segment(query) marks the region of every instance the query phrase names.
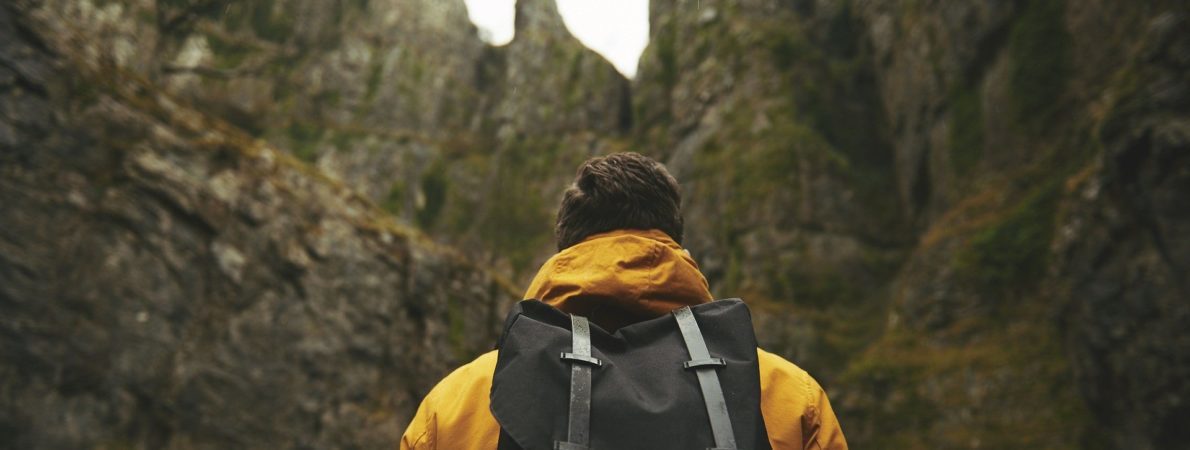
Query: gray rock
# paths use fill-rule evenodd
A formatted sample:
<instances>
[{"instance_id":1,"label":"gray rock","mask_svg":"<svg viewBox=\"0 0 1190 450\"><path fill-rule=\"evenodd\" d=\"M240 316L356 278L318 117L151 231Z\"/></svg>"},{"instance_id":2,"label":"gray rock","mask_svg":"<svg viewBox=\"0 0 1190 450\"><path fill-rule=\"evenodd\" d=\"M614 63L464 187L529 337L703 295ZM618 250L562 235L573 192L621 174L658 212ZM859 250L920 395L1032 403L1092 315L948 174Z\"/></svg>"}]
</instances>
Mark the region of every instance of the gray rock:
<instances>
[{"instance_id":1,"label":"gray rock","mask_svg":"<svg viewBox=\"0 0 1190 450\"><path fill-rule=\"evenodd\" d=\"M448 370L491 345L497 324L488 311L504 308L513 297L497 277L386 217L352 191L312 175L313 170L217 119L192 110L137 77L88 65L38 34L13 31L38 22L29 8L7 5L0 8L0 41L35 50L21 55L20 65L37 68L2 93L4 101L18 100L21 110L45 114L3 117L0 123L15 133L16 144L4 147L0 157L0 390L0 441L13 448L392 448L424 392ZM455 334L447 323L457 324L469 334Z\"/></svg>"}]
</instances>

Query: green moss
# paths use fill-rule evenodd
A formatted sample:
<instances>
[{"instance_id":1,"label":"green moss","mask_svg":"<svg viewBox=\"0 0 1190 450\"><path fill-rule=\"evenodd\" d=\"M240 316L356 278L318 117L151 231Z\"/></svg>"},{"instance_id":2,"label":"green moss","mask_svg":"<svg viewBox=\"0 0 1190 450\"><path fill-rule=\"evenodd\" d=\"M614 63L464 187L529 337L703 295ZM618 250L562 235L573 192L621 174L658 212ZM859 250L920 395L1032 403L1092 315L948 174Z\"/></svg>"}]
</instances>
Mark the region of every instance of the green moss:
<instances>
[{"instance_id":1,"label":"green moss","mask_svg":"<svg viewBox=\"0 0 1190 450\"><path fill-rule=\"evenodd\" d=\"M767 44L767 50L769 54L769 58L777 68L784 71L793 68L800 60L815 51L813 48L804 38L800 33L796 33L785 30L784 32L776 33L770 38L763 41Z\"/></svg>"},{"instance_id":2,"label":"green moss","mask_svg":"<svg viewBox=\"0 0 1190 450\"><path fill-rule=\"evenodd\" d=\"M913 449L926 448L920 435L927 425L936 421L942 414L941 408L919 389L928 377L929 364L912 350L921 346L912 336L902 333L886 335L881 342L847 368L841 378L839 384L861 390L873 407L851 412L851 420L874 425L877 429L867 433L879 435L880 445L889 448ZM849 440L860 439L861 444L864 436L849 435Z\"/></svg>"},{"instance_id":3,"label":"green moss","mask_svg":"<svg viewBox=\"0 0 1190 450\"><path fill-rule=\"evenodd\" d=\"M152 9L132 6L137 10L137 16L148 18L150 23L157 21L157 13L161 13L165 17L179 17L186 15L202 19L219 20L223 14L224 8L220 5L213 2L204 3L191 0L157 0L150 4ZM177 35L183 37L193 31L193 26L183 26L160 30L165 33L181 33ZM111 4L118 4L129 9L129 2L113 1L100 2L100 6Z\"/></svg>"},{"instance_id":4,"label":"green moss","mask_svg":"<svg viewBox=\"0 0 1190 450\"><path fill-rule=\"evenodd\" d=\"M1020 290L1030 287L1045 275L1053 232L1059 188L1055 181L1034 190L1008 212L1006 217L976 233L970 240L966 248L956 254L956 266L959 275L978 284L981 288L995 291Z\"/></svg>"},{"instance_id":5,"label":"green moss","mask_svg":"<svg viewBox=\"0 0 1190 450\"><path fill-rule=\"evenodd\" d=\"M243 30L251 25L251 10L252 6L247 2L229 2L221 11L222 15L220 19L220 23L226 30L233 31L239 31Z\"/></svg>"},{"instance_id":6,"label":"green moss","mask_svg":"<svg viewBox=\"0 0 1190 450\"><path fill-rule=\"evenodd\" d=\"M953 169L959 175L967 175L976 167L983 156L984 148L984 126L982 96L978 89L971 87L956 89L950 96L951 114L950 139L950 162Z\"/></svg>"},{"instance_id":7,"label":"green moss","mask_svg":"<svg viewBox=\"0 0 1190 450\"><path fill-rule=\"evenodd\" d=\"M404 186L400 181L392 184L380 205L383 210L395 216L399 215L403 208L405 200L405 193Z\"/></svg>"},{"instance_id":8,"label":"green moss","mask_svg":"<svg viewBox=\"0 0 1190 450\"><path fill-rule=\"evenodd\" d=\"M1134 63L1122 66L1113 74L1104 91L1103 97L1112 99L1102 119L1099 123L1099 130L1095 134L1103 137L1110 136L1117 136L1136 126L1132 119L1140 115L1146 114L1152 107L1151 93L1146 93L1144 87L1148 85L1145 81L1160 79L1164 76L1160 70L1154 66ZM1097 145L1101 145L1102 137L1096 137L1093 141Z\"/></svg>"},{"instance_id":9,"label":"green moss","mask_svg":"<svg viewBox=\"0 0 1190 450\"><path fill-rule=\"evenodd\" d=\"M806 305L830 303L825 294L830 288L815 283L829 283L829 279L813 279L809 276L794 280L779 261L770 262L772 268L783 268L768 274L754 273L757 267L766 267L766 262L745 260L736 252L743 248L737 241L743 236L758 229L771 226L771 211L789 207L789 202L797 202L806 174L818 171L846 173L851 165L848 159L836 151L822 136L799 119L789 102L781 102L759 112L750 105L741 106L724 114L725 120L719 132L695 153L691 172L684 177L695 191L686 195L710 203L717 216L708 219L709 230L718 247L727 250L721 278L713 280L717 291L746 295L786 300L795 298ZM789 218L790 213L778 213Z\"/></svg>"},{"instance_id":10,"label":"green moss","mask_svg":"<svg viewBox=\"0 0 1190 450\"><path fill-rule=\"evenodd\" d=\"M843 1L839 9L829 21L825 45L825 51L833 56L846 59L854 57L860 49L859 42L859 37L863 35L860 30L864 28L857 15L853 13L850 1Z\"/></svg>"},{"instance_id":11,"label":"green moss","mask_svg":"<svg viewBox=\"0 0 1190 450\"><path fill-rule=\"evenodd\" d=\"M887 193L895 189L895 179L887 169L892 163L893 152L886 137L887 122L870 60L870 49L860 44L854 35L857 25L845 1L841 11L829 20L825 36L809 33L802 27L790 27L787 19L777 16L749 21L747 38L738 45L740 52L755 54L755 48L765 49L768 58L747 58L771 61L783 85L773 95L786 97L774 116L775 132L793 137L813 135L820 154L830 161L839 177L846 179L859 201L882 223L892 223L900 219L896 204L887 200ZM787 124L795 124L809 132L791 132ZM745 70L759 70L746 62L741 67Z\"/></svg>"},{"instance_id":12,"label":"green moss","mask_svg":"<svg viewBox=\"0 0 1190 450\"><path fill-rule=\"evenodd\" d=\"M447 199L448 189L448 182L445 165L439 161L434 164L422 175L421 188L425 201L421 208L417 211L416 218L417 223L424 229L430 228L438 218Z\"/></svg>"},{"instance_id":13,"label":"green moss","mask_svg":"<svg viewBox=\"0 0 1190 450\"><path fill-rule=\"evenodd\" d=\"M854 305L863 299L864 292L861 285L846 277L837 269L828 271L814 270L805 268L787 273L782 279L787 283L782 291L774 291L781 293L787 288L789 292L778 298L787 298L801 305L818 308L824 308L833 306Z\"/></svg>"},{"instance_id":14,"label":"green moss","mask_svg":"<svg viewBox=\"0 0 1190 450\"><path fill-rule=\"evenodd\" d=\"M1013 96L1013 105L1017 118L1029 131L1040 132L1049 124L1059 107L1059 102L1072 72L1070 57L1071 38L1064 22L1065 0L1031 0L1013 26L1009 39L1009 50L1012 62L1010 80Z\"/></svg>"},{"instance_id":15,"label":"green moss","mask_svg":"<svg viewBox=\"0 0 1190 450\"><path fill-rule=\"evenodd\" d=\"M602 80L593 78L604 73L599 71L586 74L588 78L584 80L582 77L584 73L582 65L584 52L575 52L570 57L567 81L563 88L565 92L561 97L563 98L563 109L566 111L572 111L583 106L587 100L586 95L584 81L591 83L591 85L602 85Z\"/></svg>"},{"instance_id":16,"label":"green moss","mask_svg":"<svg viewBox=\"0 0 1190 450\"><path fill-rule=\"evenodd\" d=\"M313 58L312 54L308 52L298 52L300 53L287 54L285 53L274 55L266 60L261 75L275 78L279 81L284 81L289 82L290 79L295 78L295 69L301 66L307 61Z\"/></svg>"},{"instance_id":17,"label":"green moss","mask_svg":"<svg viewBox=\"0 0 1190 450\"><path fill-rule=\"evenodd\" d=\"M366 84L365 100L370 101L374 100L380 88L383 75L383 65L381 62L377 61L370 66Z\"/></svg>"},{"instance_id":18,"label":"green moss","mask_svg":"<svg viewBox=\"0 0 1190 450\"><path fill-rule=\"evenodd\" d=\"M726 237L749 227L748 219L757 216L757 205L783 198L796 198L791 195L802 185L801 178L806 169L844 173L850 169L850 161L827 142L823 136L800 119L788 103L781 103L759 113L749 107L742 107L728 113L722 130L700 151L695 154L695 172L691 178L705 179L699 186L707 191L698 195L721 199L723 217L732 219L719 233ZM763 128L755 127L759 116L768 122ZM733 242L723 242L730 246Z\"/></svg>"},{"instance_id":19,"label":"green moss","mask_svg":"<svg viewBox=\"0 0 1190 450\"><path fill-rule=\"evenodd\" d=\"M216 35L207 35L207 41L214 56L214 64L216 68L223 69L232 69L240 66L247 58L253 54L255 50L252 46L226 40Z\"/></svg>"},{"instance_id":20,"label":"green moss","mask_svg":"<svg viewBox=\"0 0 1190 450\"><path fill-rule=\"evenodd\" d=\"M291 139L292 145L291 151L295 157L306 162L314 162L317 158L317 145L323 132L318 128L310 125L297 122L292 122L287 129L287 135Z\"/></svg>"},{"instance_id":21,"label":"green moss","mask_svg":"<svg viewBox=\"0 0 1190 450\"><path fill-rule=\"evenodd\" d=\"M741 263L744 257L739 246L729 246L727 261L723 273L722 279L716 283L718 289L723 292L731 292L735 295L743 295L739 293L743 290L743 284L745 280L745 274L743 266ZM720 235L725 237L728 242L734 242L738 234L726 229L724 234L721 230Z\"/></svg>"},{"instance_id":22,"label":"green moss","mask_svg":"<svg viewBox=\"0 0 1190 450\"><path fill-rule=\"evenodd\" d=\"M326 108L330 109L338 107L342 101L342 94L339 90L329 89L317 93L312 99L314 104L321 108Z\"/></svg>"},{"instance_id":23,"label":"green moss","mask_svg":"<svg viewBox=\"0 0 1190 450\"><path fill-rule=\"evenodd\" d=\"M309 163L315 163L318 157L316 144L311 142L301 142L299 143L295 143L292 151L295 157L302 161Z\"/></svg>"},{"instance_id":24,"label":"green moss","mask_svg":"<svg viewBox=\"0 0 1190 450\"><path fill-rule=\"evenodd\" d=\"M490 202L489 212L481 231L485 241L494 243L494 250L507 257L516 271L526 268L541 250L552 238L552 220L553 202L546 203L546 196L538 191L539 184L525 181L547 176L546 163L552 159L548 154L556 154L553 142L545 141L524 140L514 144L507 152L502 167L503 172L496 180L486 201Z\"/></svg>"},{"instance_id":25,"label":"green moss","mask_svg":"<svg viewBox=\"0 0 1190 450\"><path fill-rule=\"evenodd\" d=\"M1091 418L1077 391L1061 339L1043 319L1047 313L1044 307L1022 307L1012 323L997 323L982 318L955 322L927 337L904 327L887 333L846 371L837 385L863 403L854 405L838 404L840 416L873 427L847 435L855 447L901 448L965 448L978 441L980 448L1034 448L1075 449Z\"/></svg>"},{"instance_id":26,"label":"green moss","mask_svg":"<svg viewBox=\"0 0 1190 450\"><path fill-rule=\"evenodd\" d=\"M660 64L658 76L658 83L667 90L671 89L676 85L678 73L678 56L676 46L676 29L672 25L662 29L654 39L652 45L656 46L657 59Z\"/></svg>"},{"instance_id":27,"label":"green moss","mask_svg":"<svg viewBox=\"0 0 1190 450\"><path fill-rule=\"evenodd\" d=\"M353 143L359 136L355 134L339 130L337 131L331 132L330 142L334 148L334 150L346 150L351 149Z\"/></svg>"},{"instance_id":28,"label":"green moss","mask_svg":"<svg viewBox=\"0 0 1190 450\"><path fill-rule=\"evenodd\" d=\"M717 234L726 239L725 244L734 243L733 237L738 234L737 230L748 227L746 220L757 203L762 203L770 198L782 181L772 180L766 182L755 170L764 170L765 174L777 173L783 181L793 181L797 163L794 149L788 147L784 149L755 147L748 151L737 153L726 151L720 142L714 141L696 155L697 172L693 178L707 180L699 187L708 190L703 196L720 199L723 217L732 217L731 223L719 228ZM763 161L768 157L773 157L773 163L767 166ZM722 192L721 196L714 196L714 192Z\"/></svg>"},{"instance_id":29,"label":"green moss","mask_svg":"<svg viewBox=\"0 0 1190 450\"><path fill-rule=\"evenodd\" d=\"M265 40L276 42L284 42L294 33L294 15L288 12L280 14L275 14L274 2L270 1L257 1L248 3L251 5L251 25L256 35Z\"/></svg>"},{"instance_id":30,"label":"green moss","mask_svg":"<svg viewBox=\"0 0 1190 450\"><path fill-rule=\"evenodd\" d=\"M319 139L322 133L320 129L314 126L293 121L287 129L288 134L290 138L296 141L313 141Z\"/></svg>"},{"instance_id":31,"label":"green moss","mask_svg":"<svg viewBox=\"0 0 1190 450\"><path fill-rule=\"evenodd\" d=\"M475 245L491 253L477 258L490 258L518 273L531 269L537 258L548 250L553 237L552 228L560 187L554 185L559 173L570 172L587 156L584 152L560 151L556 139L525 136L498 143L489 141L457 142L458 148L451 150L452 159L427 169L421 188L425 196L424 209L418 213L421 220L442 234L462 237L464 245ZM447 174L456 172L470 174L466 179Z\"/></svg>"},{"instance_id":32,"label":"green moss","mask_svg":"<svg viewBox=\"0 0 1190 450\"><path fill-rule=\"evenodd\" d=\"M409 78L414 84L416 86L421 86L421 83L425 77L427 70L424 62L419 58L414 58L407 60L408 63L406 67L407 74Z\"/></svg>"}]
</instances>

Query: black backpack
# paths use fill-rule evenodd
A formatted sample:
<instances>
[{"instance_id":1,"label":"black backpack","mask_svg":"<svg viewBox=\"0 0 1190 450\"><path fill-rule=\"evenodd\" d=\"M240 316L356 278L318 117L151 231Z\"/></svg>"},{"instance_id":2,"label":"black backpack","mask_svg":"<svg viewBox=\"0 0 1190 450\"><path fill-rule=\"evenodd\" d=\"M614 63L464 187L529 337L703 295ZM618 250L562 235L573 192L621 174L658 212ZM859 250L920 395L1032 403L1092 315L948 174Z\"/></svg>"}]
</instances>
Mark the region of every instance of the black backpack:
<instances>
[{"instance_id":1,"label":"black backpack","mask_svg":"<svg viewBox=\"0 0 1190 450\"><path fill-rule=\"evenodd\" d=\"M498 450L617 450L770 449L760 409L760 388L756 341L748 308L737 298L677 309L670 315L629 325L610 334L581 316L572 316L533 299L518 303L506 319L490 394L492 412L501 427Z\"/></svg>"}]
</instances>

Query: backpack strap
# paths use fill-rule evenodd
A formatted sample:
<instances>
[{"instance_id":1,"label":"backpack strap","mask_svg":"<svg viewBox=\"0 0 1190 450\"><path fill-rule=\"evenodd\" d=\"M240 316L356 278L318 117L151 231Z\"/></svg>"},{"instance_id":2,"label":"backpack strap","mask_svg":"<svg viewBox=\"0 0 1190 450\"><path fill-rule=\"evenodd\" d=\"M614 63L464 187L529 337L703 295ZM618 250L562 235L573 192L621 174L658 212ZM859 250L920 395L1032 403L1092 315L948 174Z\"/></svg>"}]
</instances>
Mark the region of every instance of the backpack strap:
<instances>
[{"instance_id":1,"label":"backpack strap","mask_svg":"<svg viewBox=\"0 0 1190 450\"><path fill-rule=\"evenodd\" d=\"M568 432L567 441L554 441L554 450L587 450L589 441L590 414L591 402L591 368L602 366L602 361L591 356L591 334L588 320L584 317L576 315L571 315L572 342L572 352L560 354L562 359L571 363L571 378Z\"/></svg>"},{"instance_id":2,"label":"backpack strap","mask_svg":"<svg viewBox=\"0 0 1190 450\"><path fill-rule=\"evenodd\" d=\"M724 359L711 357L694 315L689 307L683 307L673 312L691 359L684 363L684 368L696 372L710 422L715 442L715 448L708 450L736 450L736 443L727 406L716 369L726 365Z\"/></svg>"}]
</instances>

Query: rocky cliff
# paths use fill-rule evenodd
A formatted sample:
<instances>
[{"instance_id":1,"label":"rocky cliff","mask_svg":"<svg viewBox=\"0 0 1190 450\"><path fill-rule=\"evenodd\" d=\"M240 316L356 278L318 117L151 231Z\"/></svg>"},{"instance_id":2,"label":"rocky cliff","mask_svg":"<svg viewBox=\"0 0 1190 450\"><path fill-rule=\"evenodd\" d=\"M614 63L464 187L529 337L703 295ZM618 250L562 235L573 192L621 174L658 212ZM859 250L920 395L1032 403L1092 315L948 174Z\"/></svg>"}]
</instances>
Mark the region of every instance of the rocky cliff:
<instances>
[{"instance_id":1,"label":"rocky cliff","mask_svg":"<svg viewBox=\"0 0 1190 450\"><path fill-rule=\"evenodd\" d=\"M422 394L450 367L491 345L495 324L535 266L552 253L552 208L578 162L593 154L635 149L664 160L684 184L688 245L719 296L743 296L753 307L762 344L803 366L827 386L853 447L1187 449L1187 307L1190 228L1190 71L1190 17L1178 1L652 0L651 42L631 83L568 35L551 0L519 1L516 39L506 47L486 47L476 38L461 2L384 0L116 1L23 0L4 7L0 61L0 200L0 350L0 437L20 448L388 447Z\"/></svg>"},{"instance_id":2,"label":"rocky cliff","mask_svg":"<svg viewBox=\"0 0 1190 450\"><path fill-rule=\"evenodd\" d=\"M492 345L497 318L515 297L502 278L399 224L359 194L227 122L190 107L144 76L102 58L88 59L86 34L46 31L65 24L28 4L0 6L0 143L0 357L0 448L392 448L421 396L446 370Z\"/></svg>"},{"instance_id":3,"label":"rocky cliff","mask_svg":"<svg viewBox=\"0 0 1190 450\"><path fill-rule=\"evenodd\" d=\"M1185 448L1186 388L1186 332L1185 283L1187 172L1187 15L1175 2L1114 3L1037 0L1016 2L793 1L653 1L653 36L633 87L639 145L666 159L686 183L692 248L719 295L743 295L759 310L761 340L827 381L854 446L879 448Z\"/></svg>"}]
</instances>

